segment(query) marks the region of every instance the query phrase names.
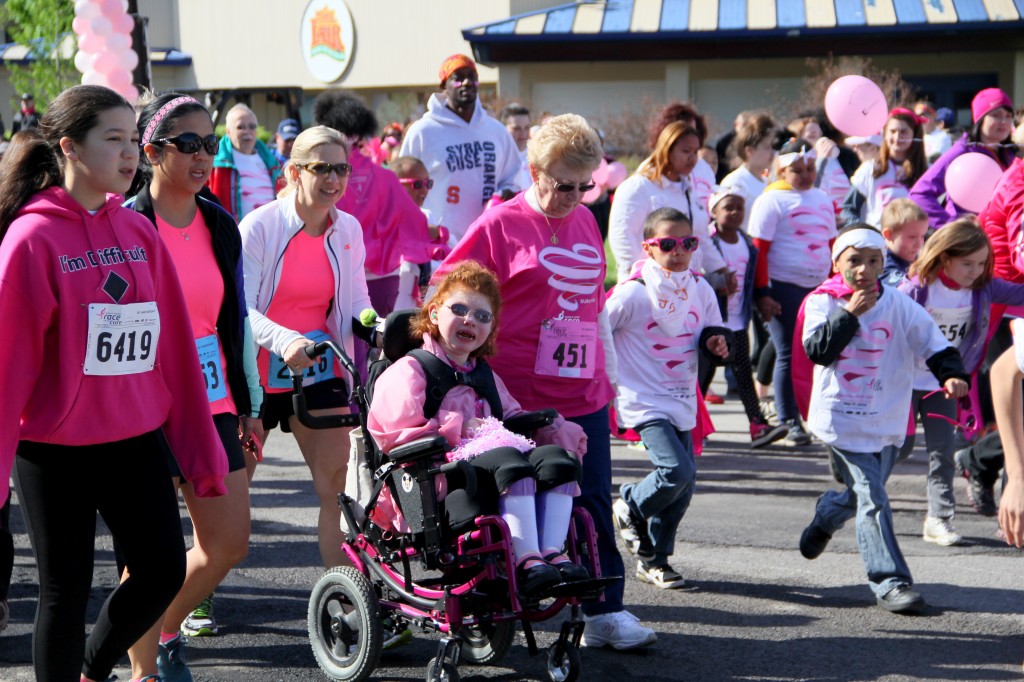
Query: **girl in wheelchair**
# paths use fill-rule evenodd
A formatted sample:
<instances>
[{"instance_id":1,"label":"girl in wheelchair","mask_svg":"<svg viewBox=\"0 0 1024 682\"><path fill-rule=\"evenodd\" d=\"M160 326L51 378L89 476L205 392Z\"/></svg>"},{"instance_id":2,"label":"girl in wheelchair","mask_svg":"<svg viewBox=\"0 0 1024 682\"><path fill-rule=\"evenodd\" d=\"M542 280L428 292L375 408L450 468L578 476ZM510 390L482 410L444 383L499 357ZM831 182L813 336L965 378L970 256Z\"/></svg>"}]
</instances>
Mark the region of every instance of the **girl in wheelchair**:
<instances>
[{"instance_id":1,"label":"girl in wheelchair","mask_svg":"<svg viewBox=\"0 0 1024 682\"><path fill-rule=\"evenodd\" d=\"M500 421L524 412L500 379L489 370L484 357L494 354L501 304L498 283L493 273L474 261L466 261L449 272L410 323L410 333L423 340L423 347L463 379L442 398L435 416L428 418L423 414L429 388L424 363L408 354L395 362L376 381L367 421L370 434L383 452L427 436L443 436L454 450L446 454L448 460L467 459L476 471L477 492L471 497L461 488L449 489L442 476L439 485L448 524L453 527L485 514L498 514L507 524L511 533L520 592L527 597L539 597L556 585L589 579L588 569L571 562L563 553L572 511L572 498L579 493L580 460L586 449L586 437L581 427L560 417L529 440L505 430ZM382 495L374 511L374 522L403 531L403 520L397 507Z\"/></svg>"}]
</instances>

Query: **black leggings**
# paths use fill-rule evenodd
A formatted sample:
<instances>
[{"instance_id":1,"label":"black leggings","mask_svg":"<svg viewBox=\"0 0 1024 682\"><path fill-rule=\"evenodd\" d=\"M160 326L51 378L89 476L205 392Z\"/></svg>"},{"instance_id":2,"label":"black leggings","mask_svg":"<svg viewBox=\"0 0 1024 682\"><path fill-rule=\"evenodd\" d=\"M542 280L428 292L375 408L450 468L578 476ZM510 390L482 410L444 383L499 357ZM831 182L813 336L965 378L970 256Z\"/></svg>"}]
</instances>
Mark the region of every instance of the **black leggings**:
<instances>
[{"instance_id":1,"label":"black leggings","mask_svg":"<svg viewBox=\"0 0 1024 682\"><path fill-rule=\"evenodd\" d=\"M502 447L482 453L469 461L476 473L477 485L476 495L469 497L463 489L451 490L444 501L446 516L450 527L459 528L482 514L497 514L499 495L517 481L527 478L534 478L537 482L537 492L543 492L565 483L580 482L581 466L577 459L558 446L544 444L525 454L511 447Z\"/></svg>"},{"instance_id":2,"label":"black leggings","mask_svg":"<svg viewBox=\"0 0 1024 682\"><path fill-rule=\"evenodd\" d=\"M159 619L182 585L185 574L185 550L176 498L165 458L154 431L128 440L89 446L63 446L21 441L18 447L15 472L18 495L38 566L40 591L32 643L36 679L57 682L78 682L81 673L94 680L105 680L127 649ZM131 576L108 596L87 641L84 636L86 611L92 585L97 511L124 552Z\"/></svg>"}]
</instances>

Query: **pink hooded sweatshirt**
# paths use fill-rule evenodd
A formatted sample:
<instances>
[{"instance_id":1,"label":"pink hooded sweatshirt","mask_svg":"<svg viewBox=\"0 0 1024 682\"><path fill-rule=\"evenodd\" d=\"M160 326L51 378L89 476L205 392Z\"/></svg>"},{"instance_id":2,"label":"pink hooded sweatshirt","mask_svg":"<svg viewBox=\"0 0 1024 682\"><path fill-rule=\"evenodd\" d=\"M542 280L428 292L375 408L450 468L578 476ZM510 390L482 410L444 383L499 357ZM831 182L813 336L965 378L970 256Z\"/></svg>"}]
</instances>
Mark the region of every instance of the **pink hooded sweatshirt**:
<instances>
[{"instance_id":1,"label":"pink hooded sweatshirt","mask_svg":"<svg viewBox=\"0 0 1024 682\"><path fill-rule=\"evenodd\" d=\"M34 194L14 219L0 245L0 317L7 326L0 340L0 502L7 498L9 478L19 440L70 446L101 444L123 440L162 428L185 477L192 481L198 496L224 495L227 457L212 424L188 314L175 269L157 233L143 215L121 207L121 197L113 194L93 216L60 187L52 187ZM90 304L119 305L156 302L159 315L159 333L153 370L115 376L86 375L85 370Z\"/></svg>"}]
</instances>

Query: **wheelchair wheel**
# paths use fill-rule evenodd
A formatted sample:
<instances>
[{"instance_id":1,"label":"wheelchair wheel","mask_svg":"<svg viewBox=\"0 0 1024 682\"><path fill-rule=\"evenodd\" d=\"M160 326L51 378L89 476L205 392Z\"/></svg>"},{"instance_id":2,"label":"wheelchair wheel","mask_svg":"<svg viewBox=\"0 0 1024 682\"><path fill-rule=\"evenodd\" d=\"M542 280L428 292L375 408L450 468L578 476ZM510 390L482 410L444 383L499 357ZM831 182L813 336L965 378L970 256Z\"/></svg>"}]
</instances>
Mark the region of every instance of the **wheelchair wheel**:
<instances>
[{"instance_id":1,"label":"wheelchair wheel","mask_svg":"<svg viewBox=\"0 0 1024 682\"><path fill-rule=\"evenodd\" d=\"M460 657L469 663L475 665L487 665L499 660L506 654L515 637L515 621L505 621L497 623L491 623L461 628L458 633L463 640L460 652Z\"/></svg>"},{"instance_id":2,"label":"wheelchair wheel","mask_svg":"<svg viewBox=\"0 0 1024 682\"><path fill-rule=\"evenodd\" d=\"M557 642L549 648L547 664L547 671L551 682L573 682L578 679L581 671L581 661L578 649L573 644L566 642L561 644Z\"/></svg>"},{"instance_id":3,"label":"wheelchair wheel","mask_svg":"<svg viewBox=\"0 0 1024 682\"><path fill-rule=\"evenodd\" d=\"M438 679L442 682L459 682L460 677L456 667L450 663L446 661L440 664L440 670L438 670L438 660L436 657L431 659L428 664L426 676L426 682L435 682L435 674L439 674Z\"/></svg>"},{"instance_id":4,"label":"wheelchair wheel","mask_svg":"<svg viewBox=\"0 0 1024 682\"><path fill-rule=\"evenodd\" d=\"M327 571L314 586L309 602L307 624L309 638L314 656L322 670L333 680L361 682L367 679L377 666L382 646L382 629L378 612L378 601L367 578L353 567L336 567Z\"/></svg>"}]
</instances>

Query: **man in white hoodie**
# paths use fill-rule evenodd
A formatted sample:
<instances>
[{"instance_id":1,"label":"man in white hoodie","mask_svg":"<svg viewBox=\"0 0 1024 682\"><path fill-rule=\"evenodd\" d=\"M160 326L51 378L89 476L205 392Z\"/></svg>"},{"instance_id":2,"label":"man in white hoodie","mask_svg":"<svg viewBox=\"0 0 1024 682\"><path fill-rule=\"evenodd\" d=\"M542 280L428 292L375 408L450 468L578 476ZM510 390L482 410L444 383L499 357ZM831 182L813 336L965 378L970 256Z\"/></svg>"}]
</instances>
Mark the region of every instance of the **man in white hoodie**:
<instances>
[{"instance_id":1,"label":"man in white hoodie","mask_svg":"<svg viewBox=\"0 0 1024 682\"><path fill-rule=\"evenodd\" d=\"M426 114L410 126L402 142L400 156L413 156L423 162L435 184L423 207L430 217L430 223L445 226L450 232L450 243L454 246L495 195L506 201L523 188L517 180L521 167L521 160L515 143L503 124L489 115L478 100L479 78L475 62L465 55L457 54L446 59L439 70L440 92L431 96Z\"/></svg>"}]
</instances>

